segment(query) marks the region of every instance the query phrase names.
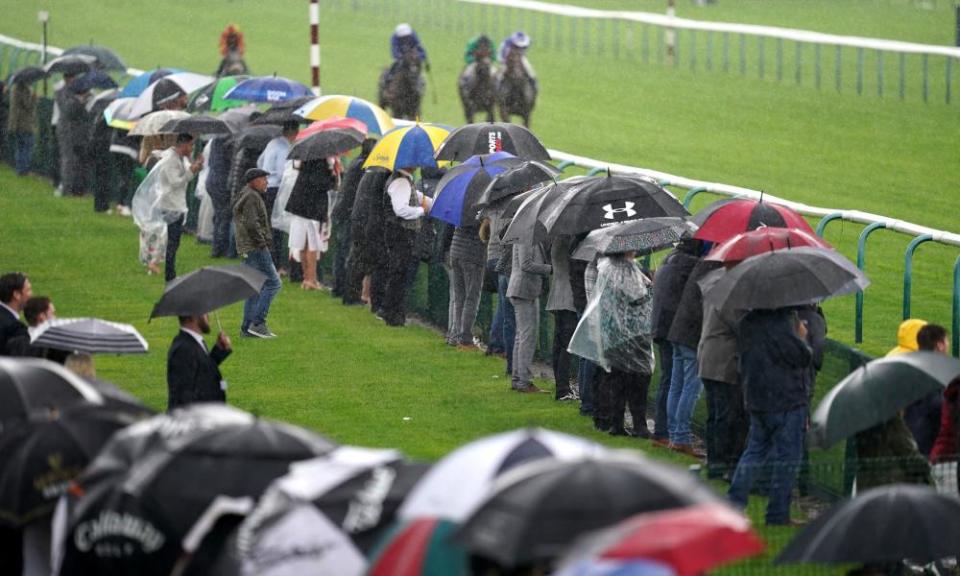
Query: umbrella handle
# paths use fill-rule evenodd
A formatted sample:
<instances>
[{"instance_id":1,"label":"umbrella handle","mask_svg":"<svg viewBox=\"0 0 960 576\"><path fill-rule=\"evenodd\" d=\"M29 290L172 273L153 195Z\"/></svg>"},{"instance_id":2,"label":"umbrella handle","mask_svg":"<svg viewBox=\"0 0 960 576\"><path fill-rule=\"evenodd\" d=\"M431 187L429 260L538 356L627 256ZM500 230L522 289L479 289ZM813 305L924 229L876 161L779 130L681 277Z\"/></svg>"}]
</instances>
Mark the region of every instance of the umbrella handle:
<instances>
[{"instance_id":1,"label":"umbrella handle","mask_svg":"<svg viewBox=\"0 0 960 576\"><path fill-rule=\"evenodd\" d=\"M219 332L223 332L222 325L220 320L219 313L220 312L216 311L214 313L217 323Z\"/></svg>"}]
</instances>

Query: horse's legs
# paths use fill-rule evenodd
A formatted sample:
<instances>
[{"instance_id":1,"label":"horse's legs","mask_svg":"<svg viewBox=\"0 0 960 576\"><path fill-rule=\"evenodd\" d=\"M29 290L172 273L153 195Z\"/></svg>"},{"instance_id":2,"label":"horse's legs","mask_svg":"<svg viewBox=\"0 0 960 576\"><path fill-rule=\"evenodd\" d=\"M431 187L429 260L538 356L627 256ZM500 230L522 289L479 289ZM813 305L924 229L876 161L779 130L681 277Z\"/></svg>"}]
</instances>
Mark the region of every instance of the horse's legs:
<instances>
[{"instance_id":1,"label":"horse's legs","mask_svg":"<svg viewBox=\"0 0 960 576\"><path fill-rule=\"evenodd\" d=\"M492 106L487 109L487 121L491 123L495 121L494 107Z\"/></svg>"}]
</instances>

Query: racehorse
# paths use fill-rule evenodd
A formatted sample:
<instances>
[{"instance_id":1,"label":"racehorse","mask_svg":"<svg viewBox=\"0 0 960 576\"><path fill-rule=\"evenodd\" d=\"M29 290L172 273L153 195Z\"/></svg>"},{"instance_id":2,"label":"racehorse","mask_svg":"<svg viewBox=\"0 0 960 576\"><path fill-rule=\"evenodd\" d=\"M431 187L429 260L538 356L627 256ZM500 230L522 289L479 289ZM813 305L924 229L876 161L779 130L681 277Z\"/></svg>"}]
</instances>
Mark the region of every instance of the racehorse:
<instances>
[{"instance_id":1,"label":"racehorse","mask_svg":"<svg viewBox=\"0 0 960 576\"><path fill-rule=\"evenodd\" d=\"M495 81L494 77L497 71L490 58L486 57L477 60L465 68L458 79L459 94L462 102L467 123L473 123L475 114L479 112L486 112L488 122L492 122L496 119L494 115L495 99Z\"/></svg>"},{"instance_id":2,"label":"racehorse","mask_svg":"<svg viewBox=\"0 0 960 576\"><path fill-rule=\"evenodd\" d=\"M509 122L512 115L519 115L523 120L523 126L530 127L530 117L536 101L538 90L536 80L528 70L524 62L522 51L514 49L510 51L506 58L504 66L497 74L497 102L503 122Z\"/></svg>"},{"instance_id":3,"label":"racehorse","mask_svg":"<svg viewBox=\"0 0 960 576\"><path fill-rule=\"evenodd\" d=\"M393 116L404 119L415 120L420 117L421 102L425 86L425 82L421 73L422 62L417 51L413 49L406 51L402 59L397 61L382 73L379 80L379 103L382 109L389 108Z\"/></svg>"}]
</instances>

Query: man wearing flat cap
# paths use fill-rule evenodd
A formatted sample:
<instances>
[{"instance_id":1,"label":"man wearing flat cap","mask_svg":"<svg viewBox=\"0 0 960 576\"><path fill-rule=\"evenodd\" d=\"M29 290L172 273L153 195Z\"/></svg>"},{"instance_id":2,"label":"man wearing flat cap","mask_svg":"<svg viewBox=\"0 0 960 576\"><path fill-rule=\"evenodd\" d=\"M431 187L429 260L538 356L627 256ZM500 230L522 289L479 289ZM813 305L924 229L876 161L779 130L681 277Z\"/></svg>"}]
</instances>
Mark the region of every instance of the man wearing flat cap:
<instances>
[{"instance_id":1,"label":"man wearing flat cap","mask_svg":"<svg viewBox=\"0 0 960 576\"><path fill-rule=\"evenodd\" d=\"M251 168L244 173L245 185L239 194L233 208L233 212L236 229L236 248L239 255L244 258L245 263L266 275L267 279L260 293L248 299L244 306L243 320L241 326L241 335L262 338L272 338L276 336L267 326L266 319L271 303L282 286L271 256L272 240L272 230L263 195L267 188L267 171L257 168Z\"/></svg>"}]
</instances>

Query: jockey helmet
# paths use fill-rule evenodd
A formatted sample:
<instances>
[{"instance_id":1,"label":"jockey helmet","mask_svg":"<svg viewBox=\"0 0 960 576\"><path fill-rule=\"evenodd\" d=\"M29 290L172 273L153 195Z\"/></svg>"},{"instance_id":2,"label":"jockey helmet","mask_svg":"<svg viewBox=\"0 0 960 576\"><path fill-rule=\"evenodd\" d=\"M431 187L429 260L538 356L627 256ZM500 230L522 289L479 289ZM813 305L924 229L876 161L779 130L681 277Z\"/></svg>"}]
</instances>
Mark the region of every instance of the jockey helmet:
<instances>
[{"instance_id":1,"label":"jockey helmet","mask_svg":"<svg viewBox=\"0 0 960 576\"><path fill-rule=\"evenodd\" d=\"M523 49L529 47L530 43L530 38L527 34L522 31L518 31L509 37L509 43L515 47Z\"/></svg>"},{"instance_id":2,"label":"jockey helmet","mask_svg":"<svg viewBox=\"0 0 960 576\"><path fill-rule=\"evenodd\" d=\"M409 36L413 33L412 27L407 23L401 23L396 26L394 34L399 38Z\"/></svg>"}]
</instances>

